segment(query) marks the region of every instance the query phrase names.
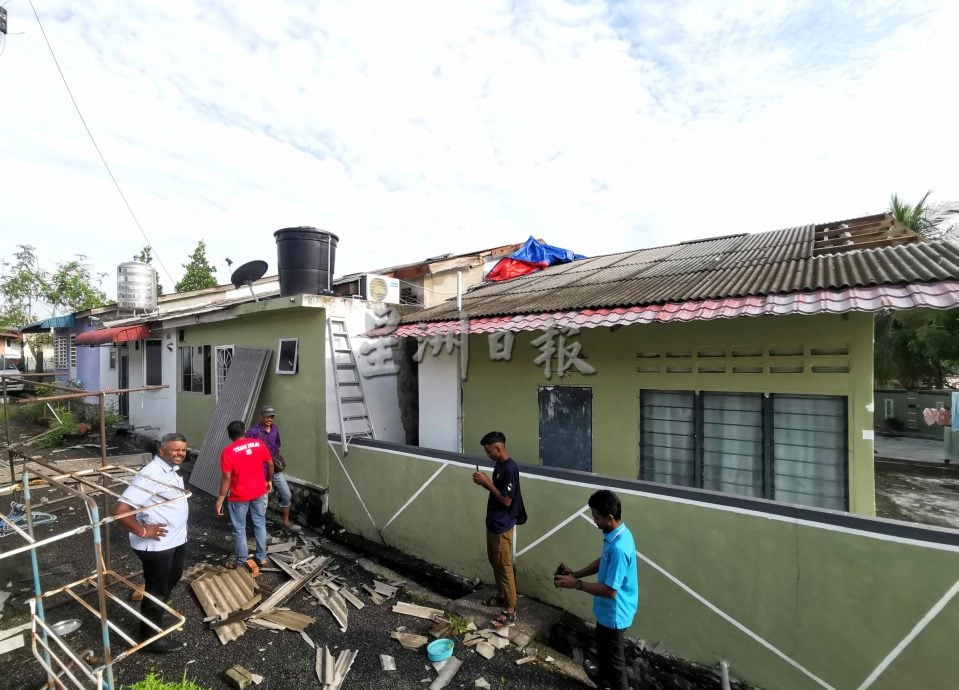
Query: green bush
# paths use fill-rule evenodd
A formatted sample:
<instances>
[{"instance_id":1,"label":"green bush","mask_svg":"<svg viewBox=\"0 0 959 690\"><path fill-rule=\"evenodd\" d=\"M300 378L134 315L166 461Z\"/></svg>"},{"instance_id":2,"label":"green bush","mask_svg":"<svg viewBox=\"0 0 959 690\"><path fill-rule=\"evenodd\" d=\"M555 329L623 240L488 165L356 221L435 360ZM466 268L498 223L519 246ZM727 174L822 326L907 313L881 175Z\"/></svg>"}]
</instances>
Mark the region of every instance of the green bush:
<instances>
[{"instance_id":1,"label":"green bush","mask_svg":"<svg viewBox=\"0 0 959 690\"><path fill-rule=\"evenodd\" d=\"M174 682L165 681L159 676L155 672L151 671L145 678L135 683L131 686L124 686L124 690L207 690L193 681L187 679L185 670L181 680Z\"/></svg>"},{"instance_id":2,"label":"green bush","mask_svg":"<svg viewBox=\"0 0 959 690\"><path fill-rule=\"evenodd\" d=\"M51 423L51 432L40 438L34 444L40 448L50 448L62 445L64 441L68 436L80 433L80 425L73 413L65 409L58 412L60 420L54 419Z\"/></svg>"}]
</instances>

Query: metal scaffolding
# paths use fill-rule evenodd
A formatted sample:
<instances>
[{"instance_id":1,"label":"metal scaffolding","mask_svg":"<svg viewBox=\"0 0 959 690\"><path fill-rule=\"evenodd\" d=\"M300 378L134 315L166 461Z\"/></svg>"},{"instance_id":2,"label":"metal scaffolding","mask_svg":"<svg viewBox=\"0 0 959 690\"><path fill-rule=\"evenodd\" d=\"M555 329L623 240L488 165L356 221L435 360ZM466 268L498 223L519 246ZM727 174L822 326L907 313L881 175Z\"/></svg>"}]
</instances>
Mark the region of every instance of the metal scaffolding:
<instances>
[{"instance_id":1,"label":"metal scaffolding","mask_svg":"<svg viewBox=\"0 0 959 690\"><path fill-rule=\"evenodd\" d=\"M115 690L113 666L145 646L181 628L186 620L182 615L110 567L109 525L118 519L137 514L150 508L188 499L190 491L152 479L137 479L137 471L123 466L106 464L106 447L104 417L104 395L167 387L156 386L118 391L79 391L71 388L72 394L19 401L27 403L94 396L99 398L101 439L101 464L99 468L65 472L56 466L23 454L8 443L11 477L14 473L15 457L22 458L23 467L20 481L0 487L0 497L21 495L26 520L26 530L0 511L0 517L6 529L20 537L23 544L0 553L0 560L25 552L29 553L33 583L33 595L30 600L32 652L48 676L47 688L90 688ZM95 570L86 577L45 591L42 586L38 555L40 549L88 532L92 535ZM99 664L88 663L89 654L73 650L64 637L46 623L45 602L64 595L79 604L85 614L99 620L102 654L93 656ZM36 538L32 516L34 504L33 492L42 487L60 491L57 497L42 504L44 508L59 503L78 500L85 509L86 523L40 539ZM120 596L112 590L117 586L150 599L173 619L171 626L159 627L126 602L131 596ZM124 488L135 484L139 493L148 497L146 505L115 517L108 512L108 498L120 499ZM120 607L136 625L146 625L154 634L144 640L127 632L108 616L108 605ZM125 648L116 654L110 638L119 638ZM97 592L96 606L83 596L92 592L91 586Z\"/></svg>"}]
</instances>

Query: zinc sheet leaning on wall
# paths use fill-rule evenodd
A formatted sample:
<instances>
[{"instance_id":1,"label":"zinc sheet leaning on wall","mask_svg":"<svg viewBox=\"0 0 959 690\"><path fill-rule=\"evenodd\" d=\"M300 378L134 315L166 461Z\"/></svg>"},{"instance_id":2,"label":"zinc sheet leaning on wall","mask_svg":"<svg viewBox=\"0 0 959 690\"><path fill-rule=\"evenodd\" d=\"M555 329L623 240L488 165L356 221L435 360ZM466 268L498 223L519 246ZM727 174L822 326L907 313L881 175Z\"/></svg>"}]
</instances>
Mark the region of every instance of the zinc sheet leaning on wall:
<instances>
[{"instance_id":1,"label":"zinc sheet leaning on wall","mask_svg":"<svg viewBox=\"0 0 959 690\"><path fill-rule=\"evenodd\" d=\"M237 348L235 352L203 441L197 461L190 477L190 484L211 495L217 495L221 475L219 461L220 453L229 443L226 426L232 421L239 420L249 423L267 371L272 351L263 349Z\"/></svg>"}]
</instances>

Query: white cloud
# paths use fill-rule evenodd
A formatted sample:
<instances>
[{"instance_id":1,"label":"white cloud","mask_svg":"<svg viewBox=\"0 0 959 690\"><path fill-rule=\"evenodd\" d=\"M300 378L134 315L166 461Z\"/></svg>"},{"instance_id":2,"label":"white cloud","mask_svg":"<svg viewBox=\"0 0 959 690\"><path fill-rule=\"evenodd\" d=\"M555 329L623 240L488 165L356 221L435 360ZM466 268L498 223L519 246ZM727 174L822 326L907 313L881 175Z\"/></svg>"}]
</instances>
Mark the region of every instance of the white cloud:
<instances>
[{"instance_id":1,"label":"white cloud","mask_svg":"<svg viewBox=\"0 0 959 690\"><path fill-rule=\"evenodd\" d=\"M309 223L340 235L337 273L362 271L439 254L521 241L531 234L588 255L697 237L802 224L880 211L892 190L913 199L932 187L936 199L959 199L954 130L959 108L949 95L959 51L953 37L959 16L951 5L886 2L627 3L543 1L474 3L238 2L104 3L46 0L36 5L80 107L127 197L174 281L199 238L227 280L224 259L266 258L275 270L274 229ZM47 264L84 252L110 275L145 244L104 171L70 103L26 2L8 3L10 32L0 63L0 128L7 136L0 150L0 224L7 247L28 240Z\"/></svg>"}]
</instances>

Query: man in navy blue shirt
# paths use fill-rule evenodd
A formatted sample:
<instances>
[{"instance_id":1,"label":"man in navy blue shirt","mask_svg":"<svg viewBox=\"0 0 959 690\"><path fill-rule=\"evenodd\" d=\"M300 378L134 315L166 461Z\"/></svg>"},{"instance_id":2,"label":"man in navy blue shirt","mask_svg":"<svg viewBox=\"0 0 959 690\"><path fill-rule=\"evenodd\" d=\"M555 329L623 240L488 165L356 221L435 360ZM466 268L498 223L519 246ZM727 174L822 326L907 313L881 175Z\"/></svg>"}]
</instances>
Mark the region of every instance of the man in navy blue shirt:
<instances>
[{"instance_id":1,"label":"man in navy blue shirt","mask_svg":"<svg viewBox=\"0 0 959 690\"><path fill-rule=\"evenodd\" d=\"M513 533L520 502L513 503L519 492L519 473L517 465L510 457L506 449L506 437L502 432L494 431L484 435L480 442L489 459L495 462L492 480L484 473L477 471L472 476L473 482L489 491L486 516L487 548L488 559L492 567L499 595L486 603L490 605L502 605L504 610L490 623L496 629L515 622L516 602L516 590L514 570L512 561Z\"/></svg>"},{"instance_id":2,"label":"man in navy blue shirt","mask_svg":"<svg viewBox=\"0 0 959 690\"><path fill-rule=\"evenodd\" d=\"M593 611L597 621L595 635L600 678L599 687L614 690L628 690L624 648L624 632L631 626L638 607L638 579L635 544L631 533L622 521L620 499L610 490L600 490L591 495L588 502L594 523L604 534L602 555L599 559L577 571L573 571L563 564L558 567L554 580L554 586L580 590L593 595ZM597 582L585 582L579 578L598 574Z\"/></svg>"}]
</instances>

